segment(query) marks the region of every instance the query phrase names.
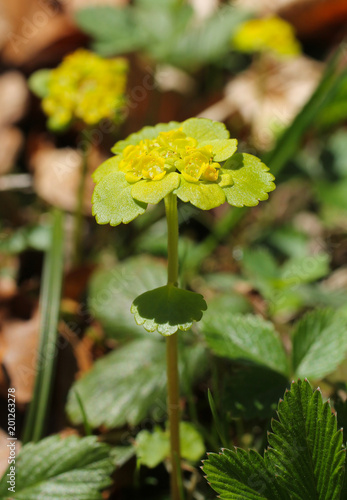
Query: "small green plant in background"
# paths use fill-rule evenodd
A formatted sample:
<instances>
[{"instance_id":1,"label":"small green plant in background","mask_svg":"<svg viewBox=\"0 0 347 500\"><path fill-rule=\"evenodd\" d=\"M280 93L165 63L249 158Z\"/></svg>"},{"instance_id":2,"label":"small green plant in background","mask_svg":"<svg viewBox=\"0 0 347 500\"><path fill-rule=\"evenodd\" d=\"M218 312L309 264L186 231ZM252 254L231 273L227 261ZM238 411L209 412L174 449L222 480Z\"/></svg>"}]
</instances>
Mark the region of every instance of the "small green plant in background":
<instances>
[{"instance_id":1,"label":"small green plant in background","mask_svg":"<svg viewBox=\"0 0 347 500\"><path fill-rule=\"evenodd\" d=\"M199 321L207 307L202 295L178 288L178 230L177 197L203 210L215 208L226 202L235 206L253 206L268 198L268 193L274 189L273 177L268 171L268 167L253 155L236 153L237 141L229 138L229 133L223 124L206 119L191 118L182 123L172 122L144 129L115 144L113 151L116 155L100 166L93 175L96 185L93 196L93 212L98 223L116 225L129 222L144 213L149 203L156 204L164 199L166 212L168 236L168 268L167 285L143 293L134 300L131 309L137 323L150 332L157 331L166 337L167 383L169 423L171 454L171 486L172 500L182 499L182 491L180 475L180 451L179 422L180 418L179 395L177 330L189 330L194 321Z\"/></svg>"},{"instance_id":2,"label":"small green plant in background","mask_svg":"<svg viewBox=\"0 0 347 500\"><path fill-rule=\"evenodd\" d=\"M85 49L79 49L66 56L58 67L52 70L44 69L37 71L30 77L29 84L32 91L42 99L42 107L48 118L46 127L55 132L62 132L71 127L77 128L84 137L82 151L83 159L75 215L74 242L74 264L78 263L82 255L81 248L83 213L83 203L90 150L92 145L91 136L93 128L97 127L100 122L106 120L117 126L125 119L126 100L125 95L127 81L128 63L124 58L105 59Z\"/></svg>"}]
</instances>

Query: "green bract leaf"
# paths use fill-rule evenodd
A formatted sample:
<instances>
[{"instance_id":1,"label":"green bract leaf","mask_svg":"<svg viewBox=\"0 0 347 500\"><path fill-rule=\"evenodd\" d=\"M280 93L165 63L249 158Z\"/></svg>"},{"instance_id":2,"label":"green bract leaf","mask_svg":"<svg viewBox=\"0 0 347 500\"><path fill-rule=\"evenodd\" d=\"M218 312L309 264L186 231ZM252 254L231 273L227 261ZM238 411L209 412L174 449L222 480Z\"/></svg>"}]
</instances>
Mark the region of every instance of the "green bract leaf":
<instances>
[{"instance_id":1,"label":"green bract leaf","mask_svg":"<svg viewBox=\"0 0 347 500\"><path fill-rule=\"evenodd\" d=\"M29 89L38 97L42 99L49 94L49 86L48 88L51 73L51 69L42 69L33 73L30 77L28 81Z\"/></svg>"},{"instance_id":2,"label":"green bract leaf","mask_svg":"<svg viewBox=\"0 0 347 500\"><path fill-rule=\"evenodd\" d=\"M7 491L9 486L7 471L0 482L0 499L6 499L11 498L25 500L47 499L54 500L70 499L79 500L98 500L103 498L100 491L111 484L110 476L114 468L110 455L111 448L105 444L98 443L97 438L93 436L82 438L71 436L63 439L59 436L52 436L37 443L30 443L23 447L16 461L15 493Z\"/></svg>"},{"instance_id":3,"label":"green bract leaf","mask_svg":"<svg viewBox=\"0 0 347 500\"><path fill-rule=\"evenodd\" d=\"M136 443L137 455L141 463L149 468L153 468L169 456L170 452L170 443L169 432L161 429L157 425L152 433L146 430L141 431L136 437ZM204 442L199 432L195 429L193 425L187 422L180 422L180 433L181 455L184 459L194 462L200 459L205 451Z\"/></svg>"},{"instance_id":4,"label":"green bract leaf","mask_svg":"<svg viewBox=\"0 0 347 500\"><path fill-rule=\"evenodd\" d=\"M144 293L135 299L130 311L134 314L136 323L143 326L147 331L151 332L156 330L164 336L172 335L179 329L185 331L191 327L194 321L199 321L202 316L202 312L208 308L202 295L189 291L178 288L172 285L167 285Z\"/></svg>"},{"instance_id":5,"label":"green bract leaf","mask_svg":"<svg viewBox=\"0 0 347 500\"><path fill-rule=\"evenodd\" d=\"M259 316L247 315L239 315L226 311L216 316L211 309L204 317L202 323L202 331L209 346L217 355L231 359L237 359L251 361L268 367L280 373L284 374L288 374L288 364L286 355L280 339L272 324Z\"/></svg>"},{"instance_id":6,"label":"green bract leaf","mask_svg":"<svg viewBox=\"0 0 347 500\"><path fill-rule=\"evenodd\" d=\"M127 424L133 426L139 424L147 415L151 415L155 421L162 421L166 415L165 393L166 385L166 344L158 334L140 340L136 340L106 355L95 362L91 370L76 382L70 390L66 410L71 421L77 425L82 423L83 419L80 406L76 398L76 391L79 395L89 423L93 428L103 425L107 428L120 427ZM183 345L180 349L179 362L180 380L182 381L183 393L186 386L194 383L206 369L205 359L205 351L201 345Z\"/></svg>"},{"instance_id":7,"label":"green bract leaf","mask_svg":"<svg viewBox=\"0 0 347 500\"><path fill-rule=\"evenodd\" d=\"M186 181L181 175L181 182L179 187L175 192L180 199L185 202L189 202L200 209L207 210L218 207L225 202L225 195L222 188L217 184L201 182L194 183Z\"/></svg>"},{"instance_id":8,"label":"green bract leaf","mask_svg":"<svg viewBox=\"0 0 347 500\"><path fill-rule=\"evenodd\" d=\"M132 197L141 202L155 204L159 203L165 196L175 190L179 186L180 182L180 178L179 174L175 172L171 172L163 177L162 179L157 181L149 180L143 180L135 183L131 189L131 193Z\"/></svg>"},{"instance_id":9,"label":"green bract leaf","mask_svg":"<svg viewBox=\"0 0 347 500\"><path fill-rule=\"evenodd\" d=\"M293 368L296 376L309 377L313 379L319 379L333 372L344 359L347 351L346 319L340 312L328 309L311 312L304 316L297 324L293 333Z\"/></svg>"},{"instance_id":10,"label":"green bract leaf","mask_svg":"<svg viewBox=\"0 0 347 500\"><path fill-rule=\"evenodd\" d=\"M231 187L223 187L227 202L231 205L239 207L246 206L256 206L261 201L268 199L268 193L275 189L274 178L268 171L268 167L253 155L247 154L242 154L238 153L233 155L224 165L221 172L223 173L229 170L232 175L234 183Z\"/></svg>"},{"instance_id":11,"label":"green bract leaf","mask_svg":"<svg viewBox=\"0 0 347 500\"><path fill-rule=\"evenodd\" d=\"M160 123L155 126L147 126L143 128L139 131L128 136L128 138L124 140L119 141L112 147L111 151L116 154L122 153L125 148L130 145L134 145L138 144L141 140L148 139L154 139L158 136L160 132L166 132L180 127L180 123L174 121L167 123Z\"/></svg>"},{"instance_id":12,"label":"green bract leaf","mask_svg":"<svg viewBox=\"0 0 347 500\"><path fill-rule=\"evenodd\" d=\"M115 226L121 223L127 223L131 221L141 214L144 213L147 205L141 202L134 200L131 195L132 184L129 184L125 179L123 172L113 172L104 177L96 186L93 193L93 214L99 224L108 224Z\"/></svg>"},{"instance_id":13,"label":"green bract leaf","mask_svg":"<svg viewBox=\"0 0 347 500\"><path fill-rule=\"evenodd\" d=\"M212 146L213 158L214 161L218 162L226 160L234 154L237 149L237 145L238 143L236 139L224 139L222 140L207 140L199 143L199 147L210 145Z\"/></svg>"},{"instance_id":14,"label":"green bract leaf","mask_svg":"<svg viewBox=\"0 0 347 500\"><path fill-rule=\"evenodd\" d=\"M92 177L94 181L96 184L100 182L104 177L111 173L119 171L118 170L118 165L122 157L118 156L113 156L104 162L93 172Z\"/></svg>"},{"instance_id":15,"label":"green bract leaf","mask_svg":"<svg viewBox=\"0 0 347 500\"><path fill-rule=\"evenodd\" d=\"M165 265L161 262L155 259L144 256L140 256L125 260L117 265L114 269L100 270L94 273L90 282L88 303L88 307L92 315L96 317L103 325L106 335L119 339L146 335L144 329L136 324L133 317L130 313L131 304L138 294L159 286L166 282L167 278L167 271Z\"/></svg>"},{"instance_id":16,"label":"green bract leaf","mask_svg":"<svg viewBox=\"0 0 347 500\"><path fill-rule=\"evenodd\" d=\"M342 432L337 429L336 416L332 414L329 402L324 404L319 390L313 392L308 382L299 381L291 386L278 406L278 420L272 420L273 432L269 434L269 446L264 459L255 452L224 450L220 455L210 454L203 467L212 488L219 493L222 500L242 499L261 500L339 500L342 484L345 455L342 443Z\"/></svg>"},{"instance_id":17,"label":"green bract leaf","mask_svg":"<svg viewBox=\"0 0 347 500\"><path fill-rule=\"evenodd\" d=\"M223 123L203 118L190 118L182 123L182 129L184 133L188 136L192 137L197 140L200 147L200 143L211 143L211 141L216 140L229 139L230 134Z\"/></svg>"}]
</instances>

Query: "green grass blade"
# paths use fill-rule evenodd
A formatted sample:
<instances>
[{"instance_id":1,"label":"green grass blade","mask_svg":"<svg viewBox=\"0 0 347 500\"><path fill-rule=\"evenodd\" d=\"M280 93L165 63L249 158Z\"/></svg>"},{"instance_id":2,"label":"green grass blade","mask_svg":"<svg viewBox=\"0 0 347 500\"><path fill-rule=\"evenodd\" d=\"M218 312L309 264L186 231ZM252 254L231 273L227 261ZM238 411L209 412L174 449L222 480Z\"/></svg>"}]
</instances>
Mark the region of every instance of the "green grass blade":
<instances>
[{"instance_id":1,"label":"green grass blade","mask_svg":"<svg viewBox=\"0 0 347 500\"><path fill-rule=\"evenodd\" d=\"M209 388L208 391L208 398L209 404L213 418L215 426L216 429L220 439L223 446L226 447L228 446L228 440L226 436L223 428L223 424L219 418L217 410L216 405L211 392Z\"/></svg>"},{"instance_id":2,"label":"green grass blade","mask_svg":"<svg viewBox=\"0 0 347 500\"><path fill-rule=\"evenodd\" d=\"M50 401L52 383L54 372L56 353L56 345L61 293L63 270L63 214L58 210L53 211L52 235L50 247L45 255L42 284L40 296L41 323L40 326L40 341L38 351L38 357L36 377L33 398L30 405L23 433L23 442L24 444L30 441L38 441L42 436L44 432L45 421Z\"/></svg>"},{"instance_id":3,"label":"green grass blade","mask_svg":"<svg viewBox=\"0 0 347 500\"><path fill-rule=\"evenodd\" d=\"M306 132L314 123L317 117L324 107L333 100L341 84L345 79L347 74L347 70L336 73L342 52L345 48L343 43L336 52L327 65L320 82L311 97L307 102L291 124L279 139L273 149L268 153L263 156L262 161L269 166L272 174L277 175L281 172L288 161L292 158L299 148L303 136Z\"/></svg>"}]
</instances>

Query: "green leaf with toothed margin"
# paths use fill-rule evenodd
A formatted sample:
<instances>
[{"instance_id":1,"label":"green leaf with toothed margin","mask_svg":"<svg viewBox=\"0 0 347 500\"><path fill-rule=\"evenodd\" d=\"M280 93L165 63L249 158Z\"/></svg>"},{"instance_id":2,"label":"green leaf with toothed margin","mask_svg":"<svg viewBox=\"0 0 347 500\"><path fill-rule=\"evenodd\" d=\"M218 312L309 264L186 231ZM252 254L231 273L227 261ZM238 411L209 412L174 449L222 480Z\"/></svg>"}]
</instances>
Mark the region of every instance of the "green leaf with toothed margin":
<instances>
[{"instance_id":1,"label":"green leaf with toothed margin","mask_svg":"<svg viewBox=\"0 0 347 500\"><path fill-rule=\"evenodd\" d=\"M165 337L174 334L177 330L181 330L185 331L190 329L194 321L199 321L207 307L206 303L202 295L197 293L181 289L169 284L162 287L157 288L144 293L136 298L131 307L131 312L134 314L136 323L143 326L147 331L152 332L156 330Z\"/></svg>"},{"instance_id":2,"label":"green leaf with toothed margin","mask_svg":"<svg viewBox=\"0 0 347 500\"><path fill-rule=\"evenodd\" d=\"M165 196L175 190L179 186L180 182L180 175L175 172L171 172L163 177L161 180L154 181L152 180L143 180L135 183L131 189L131 193L132 197L138 201L152 204L156 204L160 202Z\"/></svg>"},{"instance_id":3,"label":"green leaf with toothed margin","mask_svg":"<svg viewBox=\"0 0 347 500\"><path fill-rule=\"evenodd\" d=\"M233 155L223 166L221 170L221 174L229 173L232 177L234 184L229 187L222 187L228 203L233 206L240 207L246 206L250 207L258 205L259 201L263 201L268 199L268 193L275 189L274 179L273 175L269 173L269 168L256 157L252 155L239 153Z\"/></svg>"},{"instance_id":4,"label":"green leaf with toothed margin","mask_svg":"<svg viewBox=\"0 0 347 500\"><path fill-rule=\"evenodd\" d=\"M116 171L108 174L97 184L94 190L92 199L93 205L92 213L96 218L97 223L102 224L109 224L115 227L121 223L128 223L145 212L147 205L141 202L134 200L131 194L132 184L129 184L125 179L124 173Z\"/></svg>"},{"instance_id":5,"label":"green leaf with toothed margin","mask_svg":"<svg viewBox=\"0 0 347 500\"><path fill-rule=\"evenodd\" d=\"M282 495L282 492L268 464L268 460L252 450L248 452L239 448L233 450L225 449L219 454L212 453L208 454L208 459L203 461L203 471L207 480L212 488L219 494L218 498L222 500L290 500L289 495Z\"/></svg>"},{"instance_id":6,"label":"green leaf with toothed margin","mask_svg":"<svg viewBox=\"0 0 347 500\"><path fill-rule=\"evenodd\" d=\"M39 499L62 500L68 499L81 500L102 500L103 497L101 491L112 484L110 477L115 467L114 461L111 456L111 447L103 443L98 443L96 435L83 438L72 436L63 439L58 435L54 435L35 443L30 443L24 446L17 457L15 467L16 476L15 483L15 492L8 492L8 471L6 471L0 482L0 499L35 500Z\"/></svg>"},{"instance_id":7,"label":"green leaf with toothed margin","mask_svg":"<svg viewBox=\"0 0 347 500\"><path fill-rule=\"evenodd\" d=\"M101 425L105 428L110 429L127 425L132 427L141 423L145 417L150 416L156 422L165 420L167 415L166 404L166 344L163 338L156 333L152 335L147 334L145 338L137 339L117 348L99 359L93 364L92 368L74 383L69 392L66 410L70 420L76 425L80 425L84 421L80 406L76 398L76 391L79 395L89 423L92 428L97 428ZM185 338L179 344L179 364L180 380L182 384L182 394L187 394L188 388L204 375L207 367L205 348L200 344L193 344L184 341L191 341L193 337ZM131 438L131 431L125 433Z\"/></svg>"},{"instance_id":8,"label":"green leaf with toothed margin","mask_svg":"<svg viewBox=\"0 0 347 500\"><path fill-rule=\"evenodd\" d=\"M195 139L198 141L198 145L200 146L200 143L210 143L210 141L226 139L229 139L230 134L223 123L205 118L190 118L182 123L182 130L186 135Z\"/></svg>"},{"instance_id":9,"label":"green leaf with toothed margin","mask_svg":"<svg viewBox=\"0 0 347 500\"><path fill-rule=\"evenodd\" d=\"M336 415L332 413L329 401L324 403L319 389L313 392L307 380L292 383L290 390L286 392L278 407L278 418L272 421L272 431L268 436L268 448L263 458L255 452L246 452L242 450L223 450L220 455L210 454L204 463L203 469L212 488L219 493L222 500L242 499L259 500L339 500L342 487L345 456L342 431L337 429Z\"/></svg>"},{"instance_id":10,"label":"green leaf with toothed margin","mask_svg":"<svg viewBox=\"0 0 347 500\"><path fill-rule=\"evenodd\" d=\"M143 128L139 131L128 136L128 138L124 140L119 141L112 147L111 151L116 154L122 153L125 148L130 145L134 145L138 144L142 140L148 139L150 140L154 139L162 132L167 132L171 130L179 128L181 124L173 121L168 123L160 123L154 126L147 126Z\"/></svg>"},{"instance_id":11,"label":"green leaf with toothed margin","mask_svg":"<svg viewBox=\"0 0 347 500\"><path fill-rule=\"evenodd\" d=\"M293 336L293 368L294 372L297 377L309 377L312 379L320 379L327 375L332 373L345 358L347 351L347 337L346 333L347 321L345 316L342 312L331 309L319 309L308 313L299 321L294 329Z\"/></svg>"}]
</instances>

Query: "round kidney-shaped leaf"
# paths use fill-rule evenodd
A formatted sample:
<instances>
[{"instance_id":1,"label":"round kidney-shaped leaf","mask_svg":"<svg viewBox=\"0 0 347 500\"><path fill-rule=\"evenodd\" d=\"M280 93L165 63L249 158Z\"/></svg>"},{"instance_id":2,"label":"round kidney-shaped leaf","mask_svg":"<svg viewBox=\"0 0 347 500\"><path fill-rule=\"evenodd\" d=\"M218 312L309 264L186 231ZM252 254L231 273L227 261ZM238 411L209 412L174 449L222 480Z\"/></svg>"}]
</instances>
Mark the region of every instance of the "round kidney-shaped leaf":
<instances>
[{"instance_id":1,"label":"round kidney-shaped leaf","mask_svg":"<svg viewBox=\"0 0 347 500\"><path fill-rule=\"evenodd\" d=\"M168 336L173 334L179 329L185 331L189 329L194 321L199 321L207 307L206 303L202 295L189 291L178 288L172 285L166 285L144 293L136 298L131 307L131 312L134 314L136 323L143 326L147 331L151 332L156 330L164 336Z\"/></svg>"}]
</instances>

